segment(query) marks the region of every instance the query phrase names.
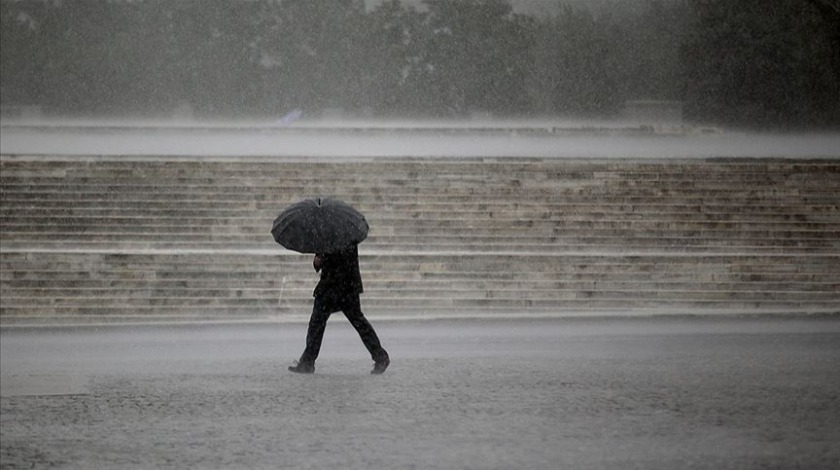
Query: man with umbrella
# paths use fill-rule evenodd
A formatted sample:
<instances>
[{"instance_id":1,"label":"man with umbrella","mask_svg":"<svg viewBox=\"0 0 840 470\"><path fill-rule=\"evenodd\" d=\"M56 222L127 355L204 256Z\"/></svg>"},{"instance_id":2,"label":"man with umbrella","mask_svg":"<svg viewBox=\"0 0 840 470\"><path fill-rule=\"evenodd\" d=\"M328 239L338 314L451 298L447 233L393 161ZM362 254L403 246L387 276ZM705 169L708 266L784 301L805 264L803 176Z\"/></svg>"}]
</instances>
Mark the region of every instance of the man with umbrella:
<instances>
[{"instance_id":1,"label":"man with umbrella","mask_svg":"<svg viewBox=\"0 0 840 470\"><path fill-rule=\"evenodd\" d=\"M275 240L285 247L305 253L315 253L313 268L322 275L314 293L314 304L308 327L305 350L296 365L288 367L290 371L298 373L314 373L315 361L318 357L327 321L332 313L342 311L360 336L375 363L371 374L382 374L390 364L389 354L382 346L376 332L361 311L359 295L364 292L359 267L357 244L366 238L368 225L363 215L350 206L338 200L317 198L305 200L291 206L275 220L272 231Z\"/></svg>"}]
</instances>

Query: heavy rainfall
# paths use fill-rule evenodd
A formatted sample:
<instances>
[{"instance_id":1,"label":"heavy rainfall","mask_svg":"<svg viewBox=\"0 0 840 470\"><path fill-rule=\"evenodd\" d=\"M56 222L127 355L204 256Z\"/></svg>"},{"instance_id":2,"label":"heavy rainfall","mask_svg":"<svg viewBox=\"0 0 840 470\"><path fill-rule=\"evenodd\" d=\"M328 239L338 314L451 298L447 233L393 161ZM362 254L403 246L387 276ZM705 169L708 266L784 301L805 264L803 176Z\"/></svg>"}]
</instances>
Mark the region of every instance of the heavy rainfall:
<instances>
[{"instance_id":1,"label":"heavy rainfall","mask_svg":"<svg viewBox=\"0 0 840 470\"><path fill-rule=\"evenodd\" d=\"M0 0L0 468L475 468L694 469L838 468L840 440L840 161L840 0ZM333 204L350 214L290 218L301 206L318 211Z\"/></svg>"}]
</instances>

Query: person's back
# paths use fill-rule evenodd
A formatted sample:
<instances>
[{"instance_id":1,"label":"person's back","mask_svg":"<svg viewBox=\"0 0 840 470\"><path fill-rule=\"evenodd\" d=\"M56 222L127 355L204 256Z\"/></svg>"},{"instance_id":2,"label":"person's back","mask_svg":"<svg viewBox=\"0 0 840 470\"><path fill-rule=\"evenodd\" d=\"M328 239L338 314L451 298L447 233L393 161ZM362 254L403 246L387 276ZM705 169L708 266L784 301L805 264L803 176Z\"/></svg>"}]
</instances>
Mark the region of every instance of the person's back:
<instances>
[{"instance_id":1,"label":"person's back","mask_svg":"<svg viewBox=\"0 0 840 470\"><path fill-rule=\"evenodd\" d=\"M321 274L320 281L314 292L314 296L325 295L331 300L337 301L349 295L363 293L363 286L359 267L358 252L358 246L354 245L342 252L316 255L320 260L320 264L316 261L316 271L320 269Z\"/></svg>"}]
</instances>

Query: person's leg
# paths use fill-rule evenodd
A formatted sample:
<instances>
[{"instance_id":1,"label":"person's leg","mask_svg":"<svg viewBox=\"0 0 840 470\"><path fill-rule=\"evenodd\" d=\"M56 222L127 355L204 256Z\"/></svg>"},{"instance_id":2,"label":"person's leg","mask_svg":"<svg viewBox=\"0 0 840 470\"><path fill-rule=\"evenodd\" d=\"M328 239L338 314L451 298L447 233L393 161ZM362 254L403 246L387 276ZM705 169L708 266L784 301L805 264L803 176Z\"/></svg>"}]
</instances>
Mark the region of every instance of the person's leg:
<instances>
[{"instance_id":1,"label":"person's leg","mask_svg":"<svg viewBox=\"0 0 840 470\"><path fill-rule=\"evenodd\" d=\"M372 326L361 311L359 297L358 295L351 295L346 298L342 305L342 311L355 329L359 335L376 364L372 373L382 373L388 366L390 362L389 356L386 350L382 347L379 339L375 331Z\"/></svg>"},{"instance_id":2,"label":"person's leg","mask_svg":"<svg viewBox=\"0 0 840 470\"><path fill-rule=\"evenodd\" d=\"M322 297L319 296L314 299L312 315L309 322L306 340L306 346L304 351L299 360L299 364L288 369L298 372L313 372L315 362L318 357L327 322L331 312L325 303Z\"/></svg>"}]
</instances>

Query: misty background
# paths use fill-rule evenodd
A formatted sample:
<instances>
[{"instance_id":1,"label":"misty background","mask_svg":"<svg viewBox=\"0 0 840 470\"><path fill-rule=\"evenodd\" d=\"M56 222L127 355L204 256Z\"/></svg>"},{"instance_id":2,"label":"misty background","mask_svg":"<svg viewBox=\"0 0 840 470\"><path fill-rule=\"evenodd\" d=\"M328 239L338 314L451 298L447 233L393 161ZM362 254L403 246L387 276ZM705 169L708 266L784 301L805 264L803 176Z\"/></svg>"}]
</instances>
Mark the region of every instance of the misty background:
<instances>
[{"instance_id":1,"label":"misty background","mask_svg":"<svg viewBox=\"0 0 840 470\"><path fill-rule=\"evenodd\" d=\"M2 0L0 97L7 119L28 106L49 117L168 117L202 119L278 119L300 109L305 117L379 118L558 117L610 118L621 115L627 102L645 100L679 103L686 122L760 129L827 129L840 127L840 0L581 0L577 1L521 0L421 1L307 0Z\"/></svg>"}]
</instances>

